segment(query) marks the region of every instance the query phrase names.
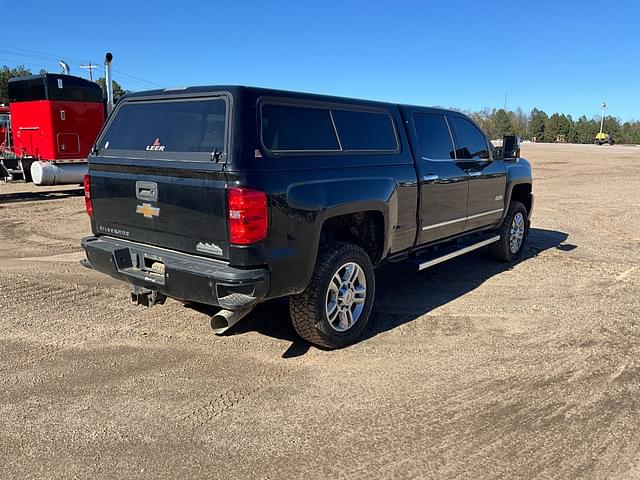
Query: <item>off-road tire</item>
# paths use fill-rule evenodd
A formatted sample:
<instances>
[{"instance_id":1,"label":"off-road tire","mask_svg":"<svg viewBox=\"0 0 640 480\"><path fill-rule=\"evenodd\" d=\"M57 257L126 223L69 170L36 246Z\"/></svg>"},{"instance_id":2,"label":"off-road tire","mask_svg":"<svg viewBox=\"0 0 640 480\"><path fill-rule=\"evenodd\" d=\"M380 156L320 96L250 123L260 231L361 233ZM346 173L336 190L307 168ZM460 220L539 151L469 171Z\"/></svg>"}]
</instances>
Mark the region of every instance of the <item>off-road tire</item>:
<instances>
[{"instance_id":1,"label":"off-road tire","mask_svg":"<svg viewBox=\"0 0 640 480\"><path fill-rule=\"evenodd\" d=\"M345 347L355 342L362 333L368 322L373 305L375 293L375 276L373 266L369 255L360 247L351 243L337 242L332 242L321 247L310 283L302 293L289 297L289 303L291 320L296 332L305 340L315 345L332 349ZM355 262L362 270L366 279L366 295L363 308L357 320L348 330L341 332L336 331L329 323L325 312L329 284L339 268L349 262Z\"/></svg>"},{"instance_id":2,"label":"off-road tire","mask_svg":"<svg viewBox=\"0 0 640 480\"><path fill-rule=\"evenodd\" d=\"M511 202L507 213L500 227L497 232L500 236L500 240L489 245L489 253L490 257L496 260L504 262L510 262L514 261L520 257L524 248L529 229L529 224L526 209L522 203L514 201ZM519 249L515 253L511 251L510 244L512 226L514 219L519 212L524 220L524 234Z\"/></svg>"}]
</instances>

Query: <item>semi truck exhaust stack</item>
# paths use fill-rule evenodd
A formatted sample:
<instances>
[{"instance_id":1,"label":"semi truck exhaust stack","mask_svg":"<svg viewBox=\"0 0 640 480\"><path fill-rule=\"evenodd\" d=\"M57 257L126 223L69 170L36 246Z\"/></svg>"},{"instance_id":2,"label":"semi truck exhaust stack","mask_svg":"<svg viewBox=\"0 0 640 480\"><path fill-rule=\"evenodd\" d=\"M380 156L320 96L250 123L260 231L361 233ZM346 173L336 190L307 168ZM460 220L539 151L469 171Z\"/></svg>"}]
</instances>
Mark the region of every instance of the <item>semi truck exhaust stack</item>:
<instances>
[{"instance_id":1,"label":"semi truck exhaust stack","mask_svg":"<svg viewBox=\"0 0 640 480\"><path fill-rule=\"evenodd\" d=\"M107 100L107 115L111 114L114 106L114 98L113 89L112 74L111 65L113 57L112 53L107 52L105 56L105 80Z\"/></svg>"},{"instance_id":2,"label":"semi truck exhaust stack","mask_svg":"<svg viewBox=\"0 0 640 480\"><path fill-rule=\"evenodd\" d=\"M34 161L31 166L31 177L34 183L39 186L74 184L82 184L84 176L87 173L88 167L86 162L70 163L47 161ZM105 56L105 81L107 102L106 100L107 116L113 110L114 104L113 83L111 65L113 58L112 52L107 52ZM61 61L60 64L64 70L64 74L68 74L68 65Z\"/></svg>"},{"instance_id":3,"label":"semi truck exhaust stack","mask_svg":"<svg viewBox=\"0 0 640 480\"><path fill-rule=\"evenodd\" d=\"M67 75L69 75L70 71L70 67L69 66L64 60L61 60L58 62L62 70L62 74Z\"/></svg>"}]
</instances>

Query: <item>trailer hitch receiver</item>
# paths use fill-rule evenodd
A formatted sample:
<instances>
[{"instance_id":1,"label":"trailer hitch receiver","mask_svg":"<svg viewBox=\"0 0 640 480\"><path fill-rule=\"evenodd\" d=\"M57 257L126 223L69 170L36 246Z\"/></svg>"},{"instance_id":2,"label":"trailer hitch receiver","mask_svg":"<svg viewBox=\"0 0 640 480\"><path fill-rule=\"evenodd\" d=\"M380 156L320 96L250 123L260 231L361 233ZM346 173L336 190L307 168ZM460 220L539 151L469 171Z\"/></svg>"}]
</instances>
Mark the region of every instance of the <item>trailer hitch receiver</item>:
<instances>
[{"instance_id":1,"label":"trailer hitch receiver","mask_svg":"<svg viewBox=\"0 0 640 480\"><path fill-rule=\"evenodd\" d=\"M165 303L167 296L157 291L138 287L131 291L131 300L133 304L139 305L143 305L147 307L151 307L158 304L161 305Z\"/></svg>"}]
</instances>

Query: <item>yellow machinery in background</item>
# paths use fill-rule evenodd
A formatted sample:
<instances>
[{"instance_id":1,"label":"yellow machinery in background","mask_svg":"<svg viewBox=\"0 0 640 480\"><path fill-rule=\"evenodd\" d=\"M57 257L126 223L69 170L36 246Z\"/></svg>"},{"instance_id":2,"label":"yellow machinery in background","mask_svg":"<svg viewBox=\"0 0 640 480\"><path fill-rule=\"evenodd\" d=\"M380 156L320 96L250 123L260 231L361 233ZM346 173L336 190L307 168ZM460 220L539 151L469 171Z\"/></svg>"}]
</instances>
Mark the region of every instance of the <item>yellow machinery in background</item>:
<instances>
[{"instance_id":1,"label":"yellow machinery in background","mask_svg":"<svg viewBox=\"0 0 640 480\"><path fill-rule=\"evenodd\" d=\"M599 133L596 134L594 143L598 145L602 145L606 144L611 145L614 143L613 138L610 134L603 132L605 113L607 106L604 101L601 105L602 112L600 129Z\"/></svg>"},{"instance_id":2,"label":"yellow machinery in background","mask_svg":"<svg viewBox=\"0 0 640 480\"><path fill-rule=\"evenodd\" d=\"M594 143L598 145L605 145L603 144L613 145L614 142L612 136L606 133L600 132L596 134Z\"/></svg>"}]
</instances>

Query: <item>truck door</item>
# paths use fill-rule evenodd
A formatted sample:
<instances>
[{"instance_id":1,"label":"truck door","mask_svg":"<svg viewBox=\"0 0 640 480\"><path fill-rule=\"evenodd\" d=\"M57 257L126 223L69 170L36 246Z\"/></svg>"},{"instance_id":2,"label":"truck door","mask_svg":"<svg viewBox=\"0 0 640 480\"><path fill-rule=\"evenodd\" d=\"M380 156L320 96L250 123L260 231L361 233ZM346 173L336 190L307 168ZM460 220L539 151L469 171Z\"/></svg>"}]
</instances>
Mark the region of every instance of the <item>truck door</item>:
<instances>
[{"instance_id":1,"label":"truck door","mask_svg":"<svg viewBox=\"0 0 640 480\"><path fill-rule=\"evenodd\" d=\"M493 160L487 138L477 126L467 118L461 115L453 113L448 116L453 129L456 146L456 155L460 165L469 173L469 190L467 214L464 230L468 231L496 224L501 218L505 207L504 198L506 187L506 167L503 160Z\"/></svg>"},{"instance_id":2,"label":"truck door","mask_svg":"<svg viewBox=\"0 0 640 480\"><path fill-rule=\"evenodd\" d=\"M436 110L422 110L412 112L410 122L412 126L410 133L420 187L420 226L419 243L423 244L461 233L464 227L467 211L468 183L468 174L456 160L453 139L446 116L443 112Z\"/></svg>"}]
</instances>

